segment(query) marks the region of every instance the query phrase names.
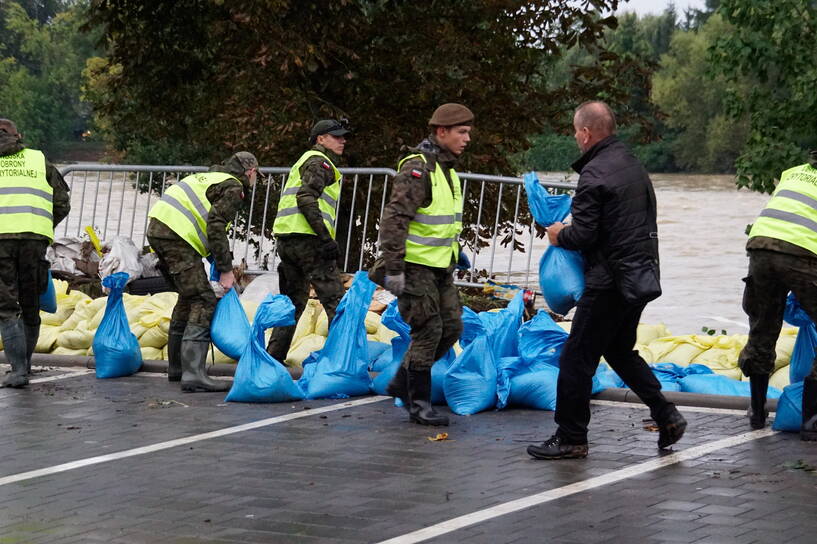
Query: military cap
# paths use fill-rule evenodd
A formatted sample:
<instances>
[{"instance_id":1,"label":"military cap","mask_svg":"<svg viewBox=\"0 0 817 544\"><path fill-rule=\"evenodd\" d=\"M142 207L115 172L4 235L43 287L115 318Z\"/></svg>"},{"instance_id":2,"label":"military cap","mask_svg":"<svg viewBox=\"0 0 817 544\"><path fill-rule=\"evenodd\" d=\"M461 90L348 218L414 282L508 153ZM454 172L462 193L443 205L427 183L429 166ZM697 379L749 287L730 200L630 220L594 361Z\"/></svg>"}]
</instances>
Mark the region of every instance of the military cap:
<instances>
[{"instance_id":1,"label":"military cap","mask_svg":"<svg viewBox=\"0 0 817 544\"><path fill-rule=\"evenodd\" d=\"M474 119L474 115L472 111L464 105L456 103L446 103L437 108L428 122L429 126L435 126L448 127L458 125L469 125L473 123Z\"/></svg>"},{"instance_id":2,"label":"military cap","mask_svg":"<svg viewBox=\"0 0 817 544\"><path fill-rule=\"evenodd\" d=\"M248 170L252 168L257 168L259 164L256 158L252 153L245 151L240 151L234 155L245 169Z\"/></svg>"},{"instance_id":3,"label":"military cap","mask_svg":"<svg viewBox=\"0 0 817 544\"><path fill-rule=\"evenodd\" d=\"M347 129L344 123L334 119L319 120L312 128L310 132L310 143L314 144L318 135L329 134L335 136L342 136L350 133L351 131Z\"/></svg>"}]
</instances>

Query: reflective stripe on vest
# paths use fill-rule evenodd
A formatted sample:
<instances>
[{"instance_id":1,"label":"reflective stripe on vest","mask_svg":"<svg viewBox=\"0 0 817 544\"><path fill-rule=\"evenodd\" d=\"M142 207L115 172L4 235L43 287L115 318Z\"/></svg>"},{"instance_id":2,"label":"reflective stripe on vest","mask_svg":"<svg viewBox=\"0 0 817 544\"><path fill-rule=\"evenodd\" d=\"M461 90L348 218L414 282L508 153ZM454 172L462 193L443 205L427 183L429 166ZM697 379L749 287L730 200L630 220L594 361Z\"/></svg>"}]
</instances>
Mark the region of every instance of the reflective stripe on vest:
<instances>
[{"instance_id":1,"label":"reflective stripe on vest","mask_svg":"<svg viewBox=\"0 0 817 544\"><path fill-rule=\"evenodd\" d=\"M753 225L749 237L761 236L779 239L801 247L817 254L817 169L805 164L784 171L773 195Z\"/></svg>"},{"instance_id":2,"label":"reflective stripe on vest","mask_svg":"<svg viewBox=\"0 0 817 544\"><path fill-rule=\"evenodd\" d=\"M426 207L418 208L414 218L409 222L405 261L432 267L445 268L458 258L459 249L458 238L462 228L462 214L463 206L460 181L454 169L449 169L450 184L441 166L437 165L433 171L428 171L431 189L431 203ZM403 158L398 165L398 171L407 160L418 158L427 162L422 153Z\"/></svg>"},{"instance_id":3,"label":"reflective stripe on vest","mask_svg":"<svg viewBox=\"0 0 817 544\"><path fill-rule=\"evenodd\" d=\"M197 173L186 177L167 188L162 196L150 210L149 217L154 218L163 223L191 245L199 254L205 257L210 254L206 232L207 221L211 205L206 196L207 189L211 186L232 179L240 183L238 179L228 173L218 172Z\"/></svg>"},{"instance_id":4,"label":"reflective stripe on vest","mask_svg":"<svg viewBox=\"0 0 817 544\"><path fill-rule=\"evenodd\" d=\"M53 219L53 189L47 181L45 156L41 151L30 149L24 149L12 155L0 157L0 233L32 233L44 236L50 240L54 238Z\"/></svg>"},{"instance_id":5,"label":"reflective stripe on vest","mask_svg":"<svg viewBox=\"0 0 817 544\"><path fill-rule=\"evenodd\" d=\"M296 195L302 184L300 169L307 160L315 156L319 156L329 164L334 173L334 183L325 187L318 201L318 205L326 228L333 240L336 235L336 209L340 193L340 184L341 174L332 162L325 154L315 150L310 150L303 154L291 169L279 201L276 218L273 225L273 231L274 235L295 233L317 235L298 207Z\"/></svg>"}]
</instances>

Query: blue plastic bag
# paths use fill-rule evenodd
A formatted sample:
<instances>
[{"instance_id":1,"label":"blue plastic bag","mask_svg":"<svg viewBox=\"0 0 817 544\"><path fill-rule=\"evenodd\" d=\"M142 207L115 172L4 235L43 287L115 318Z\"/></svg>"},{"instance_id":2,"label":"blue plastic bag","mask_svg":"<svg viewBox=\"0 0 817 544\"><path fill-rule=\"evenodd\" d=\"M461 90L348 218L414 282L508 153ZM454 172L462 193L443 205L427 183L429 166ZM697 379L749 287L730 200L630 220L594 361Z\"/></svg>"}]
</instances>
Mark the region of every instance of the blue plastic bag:
<instances>
[{"instance_id":1,"label":"blue plastic bag","mask_svg":"<svg viewBox=\"0 0 817 544\"><path fill-rule=\"evenodd\" d=\"M94 336L93 347L95 362L96 378L114 378L132 375L138 371L142 365L142 358L141 351L137 338L130 330L127 317L122 299L124 289L127 283L129 275L124 272L118 272L103 278L102 285L110 290L103 318Z\"/></svg>"},{"instance_id":2,"label":"blue plastic bag","mask_svg":"<svg viewBox=\"0 0 817 544\"><path fill-rule=\"evenodd\" d=\"M802 424L802 411L803 381L786 386L778 400L775 418L772 426L773 430L780 431L800 431Z\"/></svg>"},{"instance_id":3,"label":"blue plastic bag","mask_svg":"<svg viewBox=\"0 0 817 544\"><path fill-rule=\"evenodd\" d=\"M464 337L470 340L445 373L443 388L446 401L453 412L462 415L470 415L493 407L496 402L497 380L497 371L495 359L482 321L479 316L466 306L463 310Z\"/></svg>"},{"instance_id":4,"label":"blue plastic bag","mask_svg":"<svg viewBox=\"0 0 817 544\"><path fill-rule=\"evenodd\" d=\"M564 315L576 305L584 290L584 262L581 253L550 245L540 259L539 270L540 285L546 302L549 308L559 314ZM550 195L539 183L535 173L531 172L524 175L524 183L530 208L536 222L542 226L546 227L555 222L563 221L570 212L571 199L570 195Z\"/></svg>"},{"instance_id":5,"label":"blue plastic bag","mask_svg":"<svg viewBox=\"0 0 817 544\"><path fill-rule=\"evenodd\" d=\"M355 274L353 283L339 304L323 349L312 354L304 363L303 374L300 383L308 399L325 398L340 398L367 394L371 387L371 381L368 371L368 348L365 325L365 319L376 285L368 279L366 270Z\"/></svg>"},{"instance_id":6,"label":"blue plastic bag","mask_svg":"<svg viewBox=\"0 0 817 544\"><path fill-rule=\"evenodd\" d=\"M742 381L733 379L726 376L715 374L696 374L689 375L679 380L680 391L685 392L715 395L738 396L751 397L750 385L748 381ZM767 398L775 399L781 395L781 391L773 387L769 387L767 393Z\"/></svg>"},{"instance_id":7,"label":"blue plastic bag","mask_svg":"<svg viewBox=\"0 0 817 544\"><path fill-rule=\"evenodd\" d=\"M691 364L685 367L674 363L664 362L649 365L661 385L662 391L680 391L681 387L678 381L689 375L704 374L714 374L710 368L700 364Z\"/></svg>"},{"instance_id":8,"label":"blue plastic bag","mask_svg":"<svg viewBox=\"0 0 817 544\"><path fill-rule=\"evenodd\" d=\"M554 322L546 310L540 310L534 317L519 328L519 354L526 363L531 364L542 362L558 367L562 348L568 336L567 332Z\"/></svg>"},{"instance_id":9,"label":"blue plastic bag","mask_svg":"<svg viewBox=\"0 0 817 544\"><path fill-rule=\"evenodd\" d=\"M522 323L524 311L524 292L520 289L509 303L507 307L495 312L482 312L478 314L488 339L488 343L496 361L504 357L519 356L519 330Z\"/></svg>"},{"instance_id":10,"label":"blue plastic bag","mask_svg":"<svg viewBox=\"0 0 817 544\"><path fill-rule=\"evenodd\" d=\"M514 358L503 358L498 365L497 408L503 408L508 405L544 410L555 410L556 406L559 367L543 362L529 364L520 357ZM604 389L598 378L593 376L591 394L596 394Z\"/></svg>"},{"instance_id":11,"label":"blue plastic bag","mask_svg":"<svg viewBox=\"0 0 817 544\"><path fill-rule=\"evenodd\" d=\"M56 291L53 282L51 271L48 269L48 278L46 290L39 296L39 304L40 310L49 313L55 313L58 308L56 296Z\"/></svg>"},{"instance_id":12,"label":"blue plastic bag","mask_svg":"<svg viewBox=\"0 0 817 544\"><path fill-rule=\"evenodd\" d=\"M625 388L626 386L623 381L610 366L602 362L597 368L594 378L599 384L602 389L615 388Z\"/></svg>"},{"instance_id":13,"label":"blue plastic bag","mask_svg":"<svg viewBox=\"0 0 817 544\"><path fill-rule=\"evenodd\" d=\"M233 286L218 302L211 323L210 330L213 343L219 350L232 359L238 360L245 351L250 341L251 327L240 301L236 290Z\"/></svg>"},{"instance_id":14,"label":"blue plastic bag","mask_svg":"<svg viewBox=\"0 0 817 544\"><path fill-rule=\"evenodd\" d=\"M303 399L304 393L283 365L266 352L264 334L266 330L272 327L281 327L295 324L294 315L295 309L289 298L283 295L267 295L257 311L251 331L251 336L243 354L239 358L232 386L225 399L228 402L284 402Z\"/></svg>"},{"instance_id":15,"label":"blue plastic bag","mask_svg":"<svg viewBox=\"0 0 817 544\"><path fill-rule=\"evenodd\" d=\"M789 293L783 318L792 325L799 327L798 332L790 361L790 384L802 381L811 371L817 348L817 327L796 299L793 293Z\"/></svg>"}]
</instances>

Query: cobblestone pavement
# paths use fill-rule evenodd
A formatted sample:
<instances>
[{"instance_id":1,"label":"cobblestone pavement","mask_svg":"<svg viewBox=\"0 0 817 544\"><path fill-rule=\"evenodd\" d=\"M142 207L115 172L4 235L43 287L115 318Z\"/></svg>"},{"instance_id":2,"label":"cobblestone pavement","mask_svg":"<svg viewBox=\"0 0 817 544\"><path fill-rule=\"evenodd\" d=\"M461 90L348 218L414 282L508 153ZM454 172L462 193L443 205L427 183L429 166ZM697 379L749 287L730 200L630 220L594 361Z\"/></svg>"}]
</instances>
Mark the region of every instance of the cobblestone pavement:
<instances>
[{"instance_id":1,"label":"cobblestone pavement","mask_svg":"<svg viewBox=\"0 0 817 544\"><path fill-rule=\"evenodd\" d=\"M817 542L817 445L800 442L796 434L752 435L741 443L649 470L649 463L662 459L655 446L657 434L644 428L645 407L622 404L594 404L589 458L552 462L533 461L525 453L526 444L547 438L554 429L552 413L527 410L488 412L469 417L452 416L452 425L444 430L409 424L405 412L384 398L307 401L298 404L225 404L220 394L183 395L164 376L140 374L125 379L96 380L93 374L68 373L66 368L41 373L27 390L0 389L0 543L349 543L391 540L402 543L421 541L410 533L429 527L428 542L512 543L560 542L561 543L633 542ZM748 432L746 417L733 413L683 410L691 426L676 451L694 454L694 448ZM444 533L440 523L548 490L574 489L572 493ZM638 469L617 481L575 492L575 487L564 488L635 465ZM428 440L438 432L448 432L448 440Z\"/></svg>"}]
</instances>

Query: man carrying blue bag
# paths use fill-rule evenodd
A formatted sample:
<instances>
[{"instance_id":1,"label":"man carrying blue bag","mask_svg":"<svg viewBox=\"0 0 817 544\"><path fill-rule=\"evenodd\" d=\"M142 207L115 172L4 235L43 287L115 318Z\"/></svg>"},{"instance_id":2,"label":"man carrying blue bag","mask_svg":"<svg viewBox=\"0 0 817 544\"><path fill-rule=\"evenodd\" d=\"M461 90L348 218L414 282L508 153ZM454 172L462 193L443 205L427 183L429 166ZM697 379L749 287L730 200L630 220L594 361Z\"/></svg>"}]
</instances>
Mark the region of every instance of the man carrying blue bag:
<instances>
[{"instance_id":1,"label":"man carrying blue bag","mask_svg":"<svg viewBox=\"0 0 817 544\"><path fill-rule=\"evenodd\" d=\"M211 338L210 327L217 301L202 263L202 258L212 255L216 268L220 273L219 283L226 289L230 289L234 282L232 259L227 232L228 225L251 194L257 175L258 162L252 153L243 151L234 154L221 164L211 167L209 172L190 175L167 188L161 198L150 210L147 237L159 260L159 269L180 296L172 314L168 339L168 381L181 381L182 392L221 392L230 389L229 382L213 380L208 377L205 368Z\"/></svg>"},{"instance_id":2,"label":"man carrying blue bag","mask_svg":"<svg viewBox=\"0 0 817 544\"><path fill-rule=\"evenodd\" d=\"M40 324L40 294L46 291L49 279L49 264L45 257L46 250L54 237L54 229L70 212L70 197L68 187L57 169L47 160L42 152L22 145L22 138L13 122L7 119L0 119L0 329L7 361L13 369L1 386L18 388L28 385L32 355L39 336Z\"/></svg>"},{"instance_id":3,"label":"man carrying blue bag","mask_svg":"<svg viewBox=\"0 0 817 544\"><path fill-rule=\"evenodd\" d=\"M644 360L634 350L637 325L646 303L660 295L655 194L651 182L643 167L627 147L617 139L615 117L609 106L602 102L588 102L578 107L574 115L575 140L584 155L572 166L580 175L571 210L572 224L553 223L547 230L550 244L572 250L581 250L585 259L585 290L578 302L571 330L560 357L555 418L558 428L552 437L540 445L530 445L527 450L532 457L540 459L584 458L588 453L587 429L590 419L590 399L593 377L602 356L648 407L659 428L658 448L666 448L681 439L687 423L674 406L665 399L658 381Z\"/></svg>"}]
</instances>

